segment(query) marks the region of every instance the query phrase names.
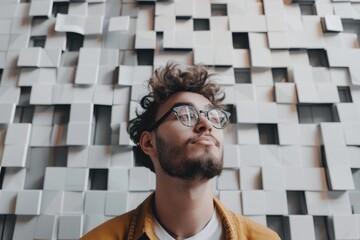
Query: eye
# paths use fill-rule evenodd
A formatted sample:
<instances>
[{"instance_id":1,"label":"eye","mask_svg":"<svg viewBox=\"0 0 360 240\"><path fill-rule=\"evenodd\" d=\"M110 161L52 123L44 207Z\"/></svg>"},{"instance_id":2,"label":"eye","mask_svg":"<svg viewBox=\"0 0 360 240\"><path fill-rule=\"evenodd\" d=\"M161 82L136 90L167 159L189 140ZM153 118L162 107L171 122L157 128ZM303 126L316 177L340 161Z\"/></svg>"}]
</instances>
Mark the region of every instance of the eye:
<instances>
[{"instance_id":1,"label":"eye","mask_svg":"<svg viewBox=\"0 0 360 240\"><path fill-rule=\"evenodd\" d=\"M182 122L184 124L190 126L196 121L197 121L198 117L196 110L194 110L194 108L190 106L181 106L177 108L177 116L178 120Z\"/></svg>"},{"instance_id":2,"label":"eye","mask_svg":"<svg viewBox=\"0 0 360 240\"><path fill-rule=\"evenodd\" d=\"M213 109L209 111L208 116L210 121L217 127L221 127L226 125L228 118L226 114L226 113L219 109Z\"/></svg>"},{"instance_id":3,"label":"eye","mask_svg":"<svg viewBox=\"0 0 360 240\"><path fill-rule=\"evenodd\" d=\"M220 123L221 121L221 117L218 113L217 111L210 111L208 115L209 116L209 120L214 123Z\"/></svg>"},{"instance_id":4,"label":"eye","mask_svg":"<svg viewBox=\"0 0 360 240\"><path fill-rule=\"evenodd\" d=\"M181 121L187 121L191 118L190 117L188 114L184 113L182 114L178 114L178 119Z\"/></svg>"}]
</instances>

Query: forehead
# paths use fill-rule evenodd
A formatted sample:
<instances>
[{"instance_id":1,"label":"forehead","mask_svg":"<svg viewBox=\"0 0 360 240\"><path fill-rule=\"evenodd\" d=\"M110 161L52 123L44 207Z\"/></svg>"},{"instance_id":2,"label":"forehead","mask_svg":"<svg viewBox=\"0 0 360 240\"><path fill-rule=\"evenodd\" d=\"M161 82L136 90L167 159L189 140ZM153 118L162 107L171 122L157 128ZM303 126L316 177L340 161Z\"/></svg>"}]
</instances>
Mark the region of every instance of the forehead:
<instances>
[{"instance_id":1,"label":"forehead","mask_svg":"<svg viewBox=\"0 0 360 240\"><path fill-rule=\"evenodd\" d=\"M187 92L179 92L174 94L165 102L159 108L158 114L161 115L168 111L173 105L177 103L184 102L190 103L194 106L199 109L207 109L213 106L209 100L203 96L197 93Z\"/></svg>"}]
</instances>

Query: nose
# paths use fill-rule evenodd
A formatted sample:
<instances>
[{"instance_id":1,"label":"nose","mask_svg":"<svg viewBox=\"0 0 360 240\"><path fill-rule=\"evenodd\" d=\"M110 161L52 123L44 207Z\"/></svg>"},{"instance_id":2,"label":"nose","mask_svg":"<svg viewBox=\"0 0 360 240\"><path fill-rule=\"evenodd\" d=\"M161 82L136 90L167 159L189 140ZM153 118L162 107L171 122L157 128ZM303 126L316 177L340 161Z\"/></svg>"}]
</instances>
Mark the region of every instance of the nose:
<instances>
[{"instance_id":1,"label":"nose","mask_svg":"<svg viewBox=\"0 0 360 240\"><path fill-rule=\"evenodd\" d=\"M205 113L201 113L199 117L199 119L198 123L194 126L195 132L203 132L207 131L211 132L213 127L211 122L207 119L207 117Z\"/></svg>"}]
</instances>

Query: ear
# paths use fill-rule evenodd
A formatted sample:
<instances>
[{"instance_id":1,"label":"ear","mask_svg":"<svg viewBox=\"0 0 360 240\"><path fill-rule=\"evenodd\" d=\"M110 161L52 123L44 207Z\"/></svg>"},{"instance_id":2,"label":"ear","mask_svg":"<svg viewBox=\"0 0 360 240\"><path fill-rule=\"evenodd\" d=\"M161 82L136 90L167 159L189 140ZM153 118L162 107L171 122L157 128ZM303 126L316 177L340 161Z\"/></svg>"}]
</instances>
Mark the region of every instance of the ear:
<instances>
[{"instance_id":1,"label":"ear","mask_svg":"<svg viewBox=\"0 0 360 240\"><path fill-rule=\"evenodd\" d=\"M151 132L145 131L141 133L139 144L144 153L150 156L153 156L155 153L156 152L155 145L153 142L154 140L152 136Z\"/></svg>"}]
</instances>

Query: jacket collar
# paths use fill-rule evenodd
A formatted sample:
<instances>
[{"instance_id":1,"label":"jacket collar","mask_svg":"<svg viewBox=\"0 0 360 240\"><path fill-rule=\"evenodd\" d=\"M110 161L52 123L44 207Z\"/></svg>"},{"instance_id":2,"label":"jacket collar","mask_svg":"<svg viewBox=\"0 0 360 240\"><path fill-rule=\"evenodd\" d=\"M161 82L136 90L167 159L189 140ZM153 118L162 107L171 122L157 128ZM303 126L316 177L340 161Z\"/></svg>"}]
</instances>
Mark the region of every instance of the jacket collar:
<instances>
[{"instance_id":1,"label":"jacket collar","mask_svg":"<svg viewBox=\"0 0 360 240\"><path fill-rule=\"evenodd\" d=\"M137 207L131 221L129 233L128 240L136 240L145 238L146 239L157 239L157 238L154 232L154 216L153 211L154 193L152 193L142 204ZM236 239L235 230L236 228L233 219L232 213L228 210L223 205L215 196L214 198L214 205L216 210L219 214L221 218L224 229L226 235L226 239Z\"/></svg>"}]
</instances>

